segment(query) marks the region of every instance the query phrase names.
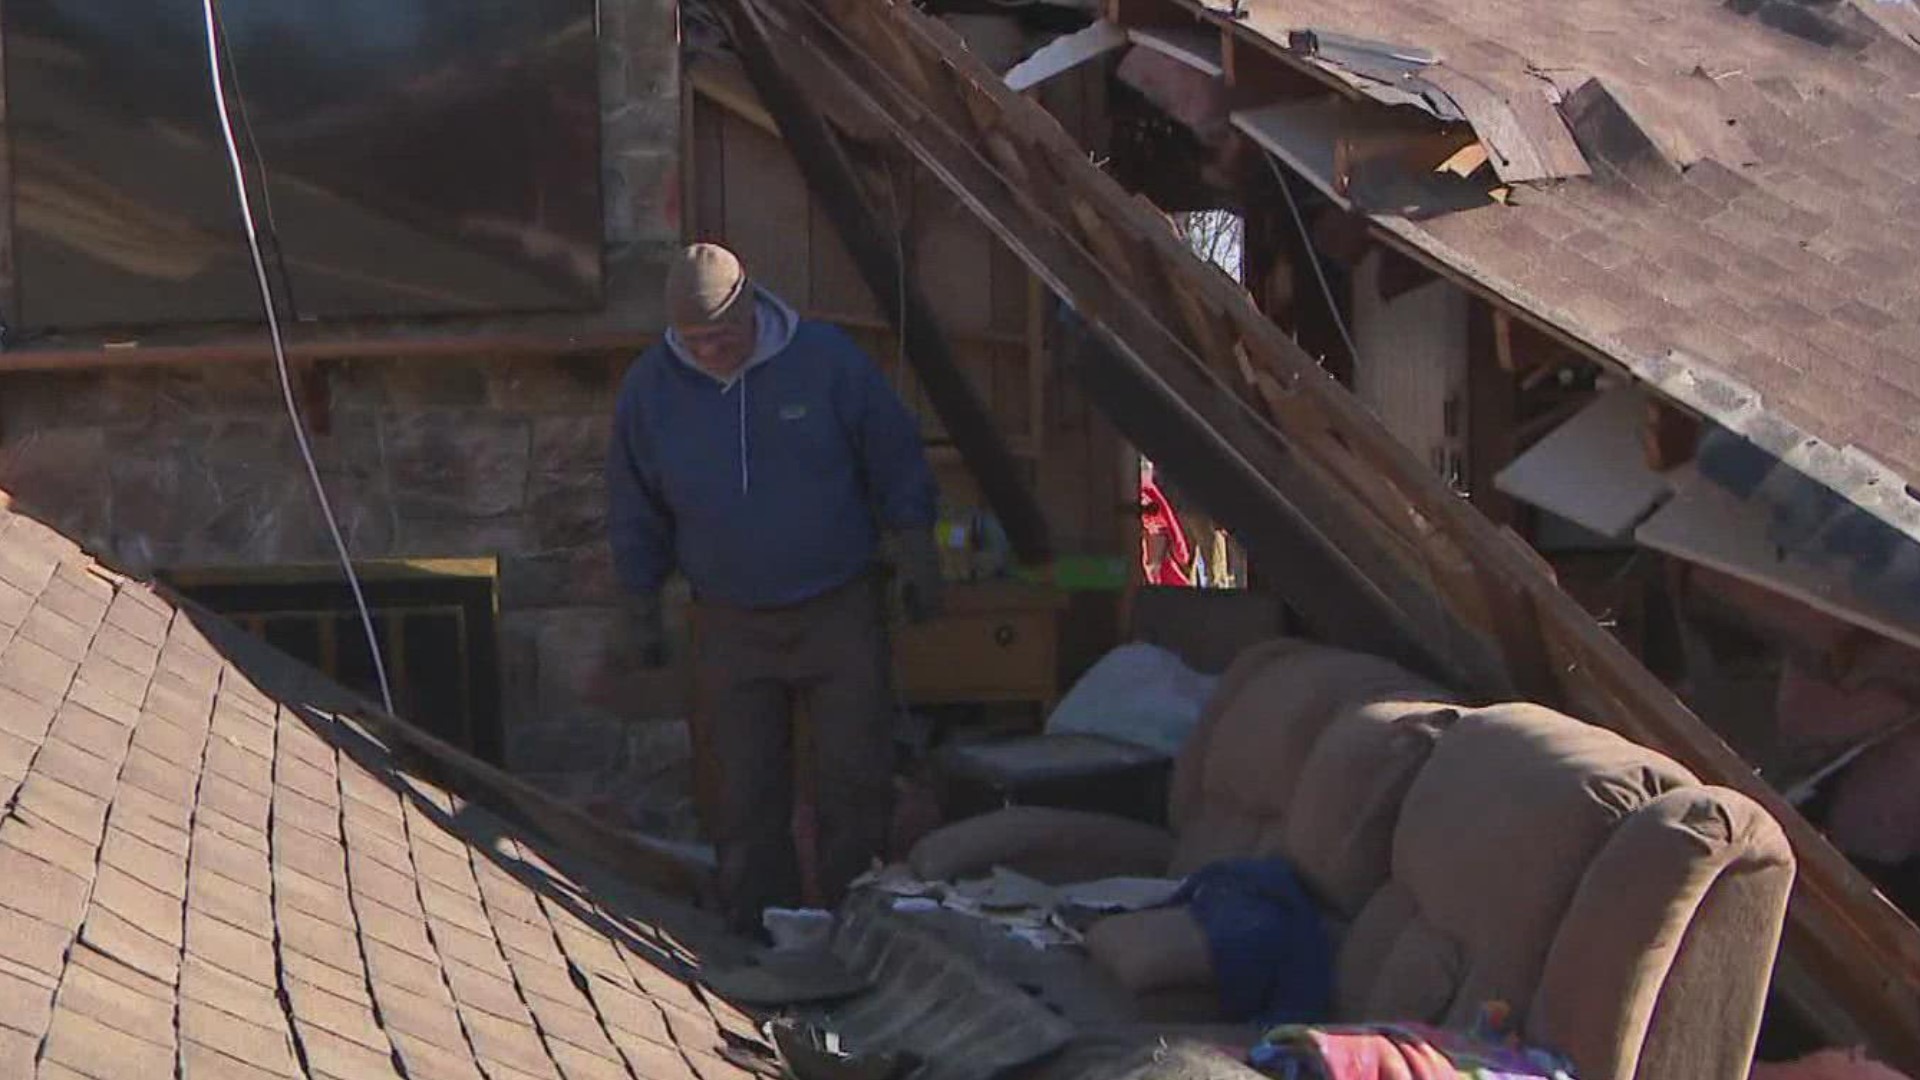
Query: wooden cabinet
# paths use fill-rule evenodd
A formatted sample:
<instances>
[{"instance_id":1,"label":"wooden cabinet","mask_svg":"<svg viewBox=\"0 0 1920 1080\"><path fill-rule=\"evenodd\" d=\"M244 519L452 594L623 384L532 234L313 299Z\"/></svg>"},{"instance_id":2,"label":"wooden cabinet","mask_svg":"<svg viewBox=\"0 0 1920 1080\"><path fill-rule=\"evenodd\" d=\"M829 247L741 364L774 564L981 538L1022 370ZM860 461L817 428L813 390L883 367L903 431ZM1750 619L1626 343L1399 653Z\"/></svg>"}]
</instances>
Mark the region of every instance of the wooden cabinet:
<instances>
[{"instance_id":1,"label":"wooden cabinet","mask_svg":"<svg viewBox=\"0 0 1920 1080\"><path fill-rule=\"evenodd\" d=\"M939 619L900 630L895 641L896 670L906 699L913 704L943 704L977 702L1034 702L1047 710L1057 697L1058 640L1064 597L1053 589L999 583L948 586L946 611Z\"/></svg>"}]
</instances>

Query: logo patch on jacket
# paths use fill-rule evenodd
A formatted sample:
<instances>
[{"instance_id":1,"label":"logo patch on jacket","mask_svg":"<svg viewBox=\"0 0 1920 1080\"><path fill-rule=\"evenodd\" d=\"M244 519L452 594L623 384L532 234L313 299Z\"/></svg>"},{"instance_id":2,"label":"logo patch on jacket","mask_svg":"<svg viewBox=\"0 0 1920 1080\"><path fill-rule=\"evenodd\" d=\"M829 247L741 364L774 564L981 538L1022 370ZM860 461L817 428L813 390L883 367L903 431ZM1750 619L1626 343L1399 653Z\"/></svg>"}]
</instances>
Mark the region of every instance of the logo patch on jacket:
<instances>
[{"instance_id":1,"label":"logo patch on jacket","mask_svg":"<svg viewBox=\"0 0 1920 1080\"><path fill-rule=\"evenodd\" d=\"M779 414L781 420L790 422L804 419L808 414L808 408L806 404L787 404L780 407Z\"/></svg>"}]
</instances>

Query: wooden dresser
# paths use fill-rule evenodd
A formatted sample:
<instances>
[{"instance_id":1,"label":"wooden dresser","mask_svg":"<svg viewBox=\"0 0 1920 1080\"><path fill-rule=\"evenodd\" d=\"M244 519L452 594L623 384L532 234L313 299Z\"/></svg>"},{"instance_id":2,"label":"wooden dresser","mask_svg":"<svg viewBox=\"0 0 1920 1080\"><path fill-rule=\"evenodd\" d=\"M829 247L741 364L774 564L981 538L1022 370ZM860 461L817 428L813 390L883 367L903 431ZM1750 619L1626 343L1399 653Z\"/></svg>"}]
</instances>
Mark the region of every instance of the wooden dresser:
<instances>
[{"instance_id":1,"label":"wooden dresser","mask_svg":"<svg viewBox=\"0 0 1920 1080\"><path fill-rule=\"evenodd\" d=\"M897 676L909 704L1007 703L1035 702L1045 714L1058 696L1058 648L1064 595L1051 588L1013 583L949 584L945 612L939 619L897 631L894 649Z\"/></svg>"}]
</instances>

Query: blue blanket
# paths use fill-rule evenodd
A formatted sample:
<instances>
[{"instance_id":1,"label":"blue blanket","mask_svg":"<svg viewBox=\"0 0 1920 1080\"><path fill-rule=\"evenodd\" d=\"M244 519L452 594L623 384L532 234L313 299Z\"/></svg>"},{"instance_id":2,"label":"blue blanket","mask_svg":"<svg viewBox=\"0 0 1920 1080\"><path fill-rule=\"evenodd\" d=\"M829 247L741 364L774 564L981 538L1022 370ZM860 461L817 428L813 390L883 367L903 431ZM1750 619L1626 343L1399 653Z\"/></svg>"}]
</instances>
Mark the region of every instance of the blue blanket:
<instances>
[{"instance_id":1,"label":"blue blanket","mask_svg":"<svg viewBox=\"0 0 1920 1080\"><path fill-rule=\"evenodd\" d=\"M1288 862L1280 859L1242 859L1212 863L1189 877L1174 901L1187 903L1208 941L1223 1009L1229 1019L1271 1025L1309 1023L1326 1020L1331 1010L1334 961L1332 944L1321 913Z\"/></svg>"}]
</instances>

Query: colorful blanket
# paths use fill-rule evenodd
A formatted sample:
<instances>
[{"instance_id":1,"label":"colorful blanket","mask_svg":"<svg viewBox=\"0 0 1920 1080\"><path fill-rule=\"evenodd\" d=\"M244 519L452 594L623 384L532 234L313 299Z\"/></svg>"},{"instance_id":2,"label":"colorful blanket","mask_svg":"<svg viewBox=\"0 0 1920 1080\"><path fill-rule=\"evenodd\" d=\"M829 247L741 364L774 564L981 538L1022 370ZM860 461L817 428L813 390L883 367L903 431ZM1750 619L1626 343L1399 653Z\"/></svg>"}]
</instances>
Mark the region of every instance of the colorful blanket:
<instances>
[{"instance_id":1,"label":"colorful blanket","mask_svg":"<svg viewBox=\"0 0 1920 1080\"><path fill-rule=\"evenodd\" d=\"M1575 1080L1571 1063L1546 1051L1522 1046L1505 1028L1506 1008L1490 1005L1472 1031L1460 1032L1415 1023L1311 1026L1291 1025L1274 1028L1249 1053L1249 1063L1267 1074L1286 1080Z\"/></svg>"}]
</instances>

